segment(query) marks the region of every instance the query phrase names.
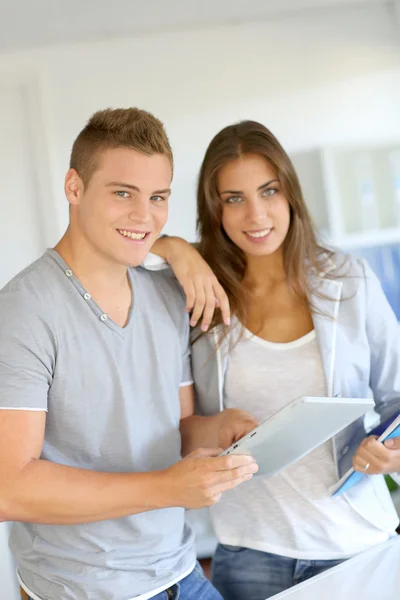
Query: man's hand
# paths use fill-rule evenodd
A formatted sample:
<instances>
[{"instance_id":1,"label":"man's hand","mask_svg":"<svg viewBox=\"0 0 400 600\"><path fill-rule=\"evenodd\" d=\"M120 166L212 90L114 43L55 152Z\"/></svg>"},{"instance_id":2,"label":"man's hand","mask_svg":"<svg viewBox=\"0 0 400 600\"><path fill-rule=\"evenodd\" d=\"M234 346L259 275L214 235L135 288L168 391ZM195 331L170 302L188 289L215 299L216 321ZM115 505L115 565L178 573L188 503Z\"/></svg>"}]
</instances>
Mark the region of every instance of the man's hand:
<instances>
[{"instance_id":1,"label":"man's hand","mask_svg":"<svg viewBox=\"0 0 400 600\"><path fill-rule=\"evenodd\" d=\"M219 436L219 444L221 448L225 449L227 448L239 440L252 430L259 425L259 421L249 413L235 409L227 409L219 414L220 423Z\"/></svg>"},{"instance_id":2,"label":"man's hand","mask_svg":"<svg viewBox=\"0 0 400 600\"><path fill-rule=\"evenodd\" d=\"M221 449L199 449L189 455L163 472L166 493L169 498L169 506L178 506L190 509L200 508L213 505L219 500L224 492L234 488L251 478L258 468L252 456L243 455L219 456Z\"/></svg>"},{"instance_id":3,"label":"man's hand","mask_svg":"<svg viewBox=\"0 0 400 600\"><path fill-rule=\"evenodd\" d=\"M353 468L357 471L369 474L387 474L400 472L400 436L389 440L384 443L378 442L376 436L369 436L362 442L353 458Z\"/></svg>"}]
</instances>

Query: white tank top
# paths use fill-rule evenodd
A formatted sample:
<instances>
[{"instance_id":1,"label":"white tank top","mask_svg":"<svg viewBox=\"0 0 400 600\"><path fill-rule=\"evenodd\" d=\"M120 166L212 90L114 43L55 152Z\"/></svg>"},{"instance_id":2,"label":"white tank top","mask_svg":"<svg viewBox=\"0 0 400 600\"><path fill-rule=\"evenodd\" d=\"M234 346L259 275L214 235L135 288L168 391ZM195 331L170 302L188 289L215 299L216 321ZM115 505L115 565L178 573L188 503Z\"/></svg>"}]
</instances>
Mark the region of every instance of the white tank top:
<instances>
[{"instance_id":1,"label":"white tank top","mask_svg":"<svg viewBox=\"0 0 400 600\"><path fill-rule=\"evenodd\" d=\"M331 498L328 490L337 480L332 441L328 441L305 457L279 474L271 478L257 477L233 490L224 494L220 502L210 509L211 516L218 540L224 544L246 547L297 559L326 560L350 557L389 538L389 534L373 526L354 511L343 497ZM286 406L292 399L305 395L314 396L326 396L325 379L315 330L291 343L272 343L257 337L246 330L244 336L232 350L225 383L224 398L225 408L238 408L249 412L262 421Z\"/></svg>"}]
</instances>

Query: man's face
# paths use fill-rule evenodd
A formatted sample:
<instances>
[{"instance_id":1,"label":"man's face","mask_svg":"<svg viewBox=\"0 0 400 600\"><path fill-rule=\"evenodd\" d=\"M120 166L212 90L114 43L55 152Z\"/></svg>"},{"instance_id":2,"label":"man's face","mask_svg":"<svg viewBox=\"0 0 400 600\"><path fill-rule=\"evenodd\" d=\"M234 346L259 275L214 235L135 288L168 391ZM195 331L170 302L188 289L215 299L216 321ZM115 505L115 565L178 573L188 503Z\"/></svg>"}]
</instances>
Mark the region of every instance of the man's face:
<instances>
[{"instance_id":1,"label":"man's face","mask_svg":"<svg viewBox=\"0 0 400 600\"><path fill-rule=\"evenodd\" d=\"M69 169L66 178L66 194L71 206L71 226L78 227L80 234L96 253L112 262L125 266L137 266L141 264L166 223L168 215L168 201L172 176L172 169L168 158L160 153L148 156L128 148L117 148L104 151L99 157L99 164L85 188L75 169Z\"/></svg>"}]
</instances>

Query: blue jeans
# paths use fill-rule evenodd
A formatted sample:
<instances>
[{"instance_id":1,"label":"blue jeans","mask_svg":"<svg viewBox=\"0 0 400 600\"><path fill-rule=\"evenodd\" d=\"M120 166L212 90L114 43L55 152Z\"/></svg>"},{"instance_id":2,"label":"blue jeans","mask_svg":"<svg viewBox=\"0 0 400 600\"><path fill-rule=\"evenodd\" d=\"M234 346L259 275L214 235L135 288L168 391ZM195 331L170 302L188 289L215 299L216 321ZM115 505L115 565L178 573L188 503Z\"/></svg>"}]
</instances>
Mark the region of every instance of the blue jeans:
<instances>
[{"instance_id":1,"label":"blue jeans","mask_svg":"<svg viewBox=\"0 0 400 600\"><path fill-rule=\"evenodd\" d=\"M151 600L224 600L221 596L206 578L200 565L198 562L191 574L167 590L162 592L151 598Z\"/></svg>"},{"instance_id":2,"label":"blue jeans","mask_svg":"<svg viewBox=\"0 0 400 600\"><path fill-rule=\"evenodd\" d=\"M212 582L221 594L225 600L265 600L344 561L341 560L299 560L241 547L218 544L212 567Z\"/></svg>"},{"instance_id":3,"label":"blue jeans","mask_svg":"<svg viewBox=\"0 0 400 600\"><path fill-rule=\"evenodd\" d=\"M150 600L223 600L220 594L210 583L205 576L199 563L197 563L195 568L192 573L171 588L156 595Z\"/></svg>"}]
</instances>

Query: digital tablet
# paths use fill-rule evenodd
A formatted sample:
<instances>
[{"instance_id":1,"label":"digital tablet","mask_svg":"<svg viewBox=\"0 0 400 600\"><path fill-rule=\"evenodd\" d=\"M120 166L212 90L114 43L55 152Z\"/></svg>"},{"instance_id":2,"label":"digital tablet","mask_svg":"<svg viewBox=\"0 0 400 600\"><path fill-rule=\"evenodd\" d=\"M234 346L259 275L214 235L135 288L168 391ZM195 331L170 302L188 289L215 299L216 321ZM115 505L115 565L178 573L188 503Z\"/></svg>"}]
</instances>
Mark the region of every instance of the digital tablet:
<instances>
[{"instance_id":1,"label":"digital tablet","mask_svg":"<svg viewBox=\"0 0 400 600\"><path fill-rule=\"evenodd\" d=\"M240 440L224 451L221 455L236 454L251 454L255 459L259 467L257 475L272 476L300 459L333 436L374 407L374 400L365 398L317 397L301 397L292 401L281 410L263 422Z\"/></svg>"}]
</instances>

